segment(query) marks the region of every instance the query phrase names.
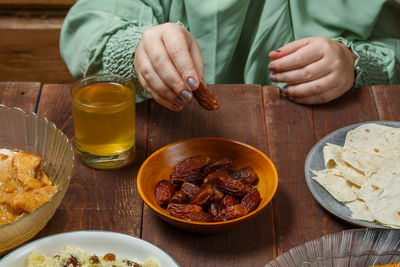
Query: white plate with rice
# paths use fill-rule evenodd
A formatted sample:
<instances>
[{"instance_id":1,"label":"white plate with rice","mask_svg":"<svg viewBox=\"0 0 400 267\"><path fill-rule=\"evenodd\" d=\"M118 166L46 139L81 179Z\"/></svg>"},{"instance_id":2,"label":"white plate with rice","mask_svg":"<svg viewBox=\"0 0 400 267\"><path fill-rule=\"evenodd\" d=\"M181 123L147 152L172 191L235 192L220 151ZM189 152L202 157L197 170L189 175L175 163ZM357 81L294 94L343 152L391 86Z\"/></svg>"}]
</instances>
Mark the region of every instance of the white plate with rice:
<instances>
[{"instance_id":1,"label":"white plate with rice","mask_svg":"<svg viewBox=\"0 0 400 267\"><path fill-rule=\"evenodd\" d=\"M142 264L152 258L161 267L165 266L172 267L178 267L180 266L174 259L161 249L148 242L138 238L124 234L105 231L76 231L71 232L56 234L33 241L9 253L0 260L0 267L25 267L28 256L34 251L38 251L50 257L62 251L67 247L78 248L91 254L101 257L109 253L113 253L118 258L130 260Z\"/></svg>"},{"instance_id":2,"label":"white plate with rice","mask_svg":"<svg viewBox=\"0 0 400 267\"><path fill-rule=\"evenodd\" d=\"M374 121L351 125L334 131L323 138L310 150L305 163L305 174L307 184L316 201L332 214L352 224L365 227L386 228L400 228L400 200L400 122L392 121Z\"/></svg>"}]
</instances>

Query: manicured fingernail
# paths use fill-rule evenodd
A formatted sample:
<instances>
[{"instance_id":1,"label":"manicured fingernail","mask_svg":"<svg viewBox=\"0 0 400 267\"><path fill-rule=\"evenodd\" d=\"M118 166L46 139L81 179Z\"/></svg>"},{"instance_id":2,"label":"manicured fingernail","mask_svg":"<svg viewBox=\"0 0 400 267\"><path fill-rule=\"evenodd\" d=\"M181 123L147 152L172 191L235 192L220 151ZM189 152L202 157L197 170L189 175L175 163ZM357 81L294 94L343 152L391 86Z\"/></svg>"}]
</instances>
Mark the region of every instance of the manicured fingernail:
<instances>
[{"instance_id":1,"label":"manicured fingernail","mask_svg":"<svg viewBox=\"0 0 400 267\"><path fill-rule=\"evenodd\" d=\"M190 89L193 89L197 87L197 83L196 80L191 77L187 80L187 83Z\"/></svg>"},{"instance_id":2,"label":"manicured fingernail","mask_svg":"<svg viewBox=\"0 0 400 267\"><path fill-rule=\"evenodd\" d=\"M180 110L184 107L180 106L179 106L175 104L173 104L173 107L176 109Z\"/></svg>"},{"instance_id":3,"label":"manicured fingernail","mask_svg":"<svg viewBox=\"0 0 400 267\"><path fill-rule=\"evenodd\" d=\"M271 74L270 77L271 82L272 81L276 81L277 79L276 75L275 74Z\"/></svg>"},{"instance_id":4,"label":"manicured fingernail","mask_svg":"<svg viewBox=\"0 0 400 267\"><path fill-rule=\"evenodd\" d=\"M269 65L268 68L270 71L274 71L275 69L274 65Z\"/></svg>"},{"instance_id":5,"label":"manicured fingernail","mask_svg":"<svg viewBox=\"0 0 400 267\"><path fill-rule=\"evenodd\" d=\"M185 100L183 100L179 97L177 96L175 99L176 102L182 105L183 105L187 104L183 101Z\"/></svg>"},{"instance_id":6,"label":"manicured fingernail","mask_svg":"<svg viewBox=\"0 0 400 267\"><path fill-rule=\"evenodd\" d=\"M188 90L184 89L186 90L183 90L181 91L181 95L186 101L190 101L192 97L192 93Z\"/></svg>"},{"instance_id":7,"label":"manicured fingernail","mask_svg":"<svg viewBox=\"0 0 400 267\"><path fill-rule=\"evenodd\" d=\"M288 94L288 89L285 85L285 87L283 87L283 92L286 94Z\"/></svg>"}]
</instances>

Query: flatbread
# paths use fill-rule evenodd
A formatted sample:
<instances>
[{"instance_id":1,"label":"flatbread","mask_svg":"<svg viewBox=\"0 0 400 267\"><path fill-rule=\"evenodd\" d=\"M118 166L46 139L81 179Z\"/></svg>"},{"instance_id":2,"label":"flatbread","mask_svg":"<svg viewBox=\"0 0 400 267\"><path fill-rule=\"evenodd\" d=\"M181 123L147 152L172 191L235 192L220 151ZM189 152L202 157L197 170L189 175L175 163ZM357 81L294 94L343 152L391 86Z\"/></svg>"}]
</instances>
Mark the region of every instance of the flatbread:
<instances>
[{"instance_id":1,"label":"flatbread","mask_svg":"<svg viewBox=\"0 0 400 267\"><path fill-rule=\"evenodd\" d=\"M346 179L355 185L360 186L367 181L368 177L366 176L360 171L354 168L342 159L342 154L343 148L337 145L328 143L323 149L324 159L326 168L330 169L333 173Z\"/></svg>"},{"instance_id":2,"label":"flatbread","mask_svg":"<svg viewBox=\"0 0 400 267\"><path fill-rule=\"evenodd\" d=\"M358 199L352 202L344 204L350 209L352 213L351 218L357 220L361 220L371 222L375 221L375 220L368 208L365 202L361 200Z\"/></svg>"},{"instance_id":3,"label":"flatbread","mask_svg":"<svg viewBox=\"0 0 400 267\"><path fill-rule=\"evenodd\" d=\"M343 160L358 170L362 172L367 176L371 176L376 173L389 161L397 157L400 157L400 129L371 123L362 125L347 133L343 149L342 156Z\"/></svg>"},{"instance_id":4,"label":"flatbread","mask_svg":"<svg viewBox=\"0 0 400 267\"><path fill-rule=\"evenodd\" d=\"M313 179L326 189L333 197L339 201L344 203L353 201L357 199L356 193L354 191L353 185L348 181L342 177L338 176L327 169L320 171L312 171L316 176L313 177Z\"/></svg>"},{"instance_id":5,"label":"flatbread","mask_svg":"<svg viewBox=\"0 0 400 267\"><path fill-rule=\"evenodd\" d=\"M379 172L374 175L365 183L361 187L357 194L360 199L364 200L373 217L380 223L384 225L388 225L398 227L400 227L400 157L387 163Z\"/></svg>"},{"instance_id":6,"label":"flatbread","mask_svg":"<svg viewBox=\"0 0 400 267\"><path fill-rule=\"evenodd\" d=\"M400 129L376 124L364 124L349 132L346 136L344 147L328 143L323 149L324 162L326 169L318 171L312 171L316 176L312 178L326 189L333 197L348 207L352 213L352 219L374 222L387 226L395 228L400 228Z\"/></svg>"}]
</instances>

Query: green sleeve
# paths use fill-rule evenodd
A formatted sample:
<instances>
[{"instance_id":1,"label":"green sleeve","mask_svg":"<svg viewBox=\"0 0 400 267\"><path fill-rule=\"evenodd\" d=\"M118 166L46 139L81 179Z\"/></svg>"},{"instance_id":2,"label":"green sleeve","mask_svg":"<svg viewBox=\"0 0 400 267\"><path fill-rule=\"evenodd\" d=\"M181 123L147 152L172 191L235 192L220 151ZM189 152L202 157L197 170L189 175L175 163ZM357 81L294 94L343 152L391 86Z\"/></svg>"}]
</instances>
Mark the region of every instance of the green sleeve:
<instances>
[{"instance_id":1,"label":"green sleeve","mask_svg":"<svg viewBox=\"0 0 400 267\"><path fill-rule=\"evenodd\" d=\"M377 40L361 41L349 41L343 38L335 38L351 49L356 56L356 59L354 67L355 73L355 80L353 86L354 88L358 88L362 86L367 86L383 84L400 84L400 39L386 38Z\"/></svg>"},{"instance_id":2,"label":"green sleeve","mask_svg":"<svg viewBox=\"0 0 400 267\"><path fill-rule=\"evenodd\" d=\"M111 73L120 75L133 81L137 88L137 96L136 101L140 102L150 97L141 87L133 66L133 54L140 40L143 31L153 26L165 21L166 6L165 0L161 5L158 0L112 0L79 0L71 9L66 17L61 33L60 40L60 47L62 58L66 63L72 75L77 78L96 73Z\"/></svg>"},{"instance_id":3,"label":"green sleeve","mask_svg":"<svg viewBox=\"0 0 400 267\"><path fill-rule=\"evenodd\" d=\"M353 31L348 31L343 34L343 38L335 38L351 49L356 56L356 60L354 68L355 72L355 81L352 87L357 88L363 86L368 86L382 84L400 84L400 21L398 17L400 12L400 3L392 0L389 1L385 1L379 6L373 8L367 5L368 8L375 11L375 15L370 14L370 18L369 22L364 29L364 34L357 34L357 28L348 27ZM378 5L379 0L372 3Z\"/></svg>"}]
</instances>

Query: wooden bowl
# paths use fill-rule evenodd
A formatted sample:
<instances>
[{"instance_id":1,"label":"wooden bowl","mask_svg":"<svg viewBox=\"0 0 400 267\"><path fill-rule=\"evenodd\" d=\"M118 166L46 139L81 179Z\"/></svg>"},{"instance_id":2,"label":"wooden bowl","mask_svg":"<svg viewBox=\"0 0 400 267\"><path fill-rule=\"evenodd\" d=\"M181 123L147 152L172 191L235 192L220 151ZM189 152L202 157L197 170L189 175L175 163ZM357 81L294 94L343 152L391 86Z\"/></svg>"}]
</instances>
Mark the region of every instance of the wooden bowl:
<instances>
[{"instance_id":1,"label":"wooden bowl","mask_svg":"<svg viewBox=\"0 0 400 267\"><path fill-rule=\"evenodd\" d=\"M262 211L270 201L276 192L278 183L278 177L276 169L271 160L261 151L251 146L241 142L233 140L221 138L206 137L189 139L170 144L156 151L145 160L139 171L137 179L138 190L142 198L149 207L162 219L175 226L188 231L207 233L224 231L233 228L250 220ZM168 180L177 163L189 157L198 155L210 156L211 162L227 156L233 160L233 168L237 169L249 166L255 170L259 177L259 181L256 187L260 193L262 199L258 207L250 213L242 217L228 221L218 222L203 222L189 221L174 217L168 214L167 210L159 206L156 201L154 193L155 186L159 181L164 179Z\"/></svg>"}]
</instances>

